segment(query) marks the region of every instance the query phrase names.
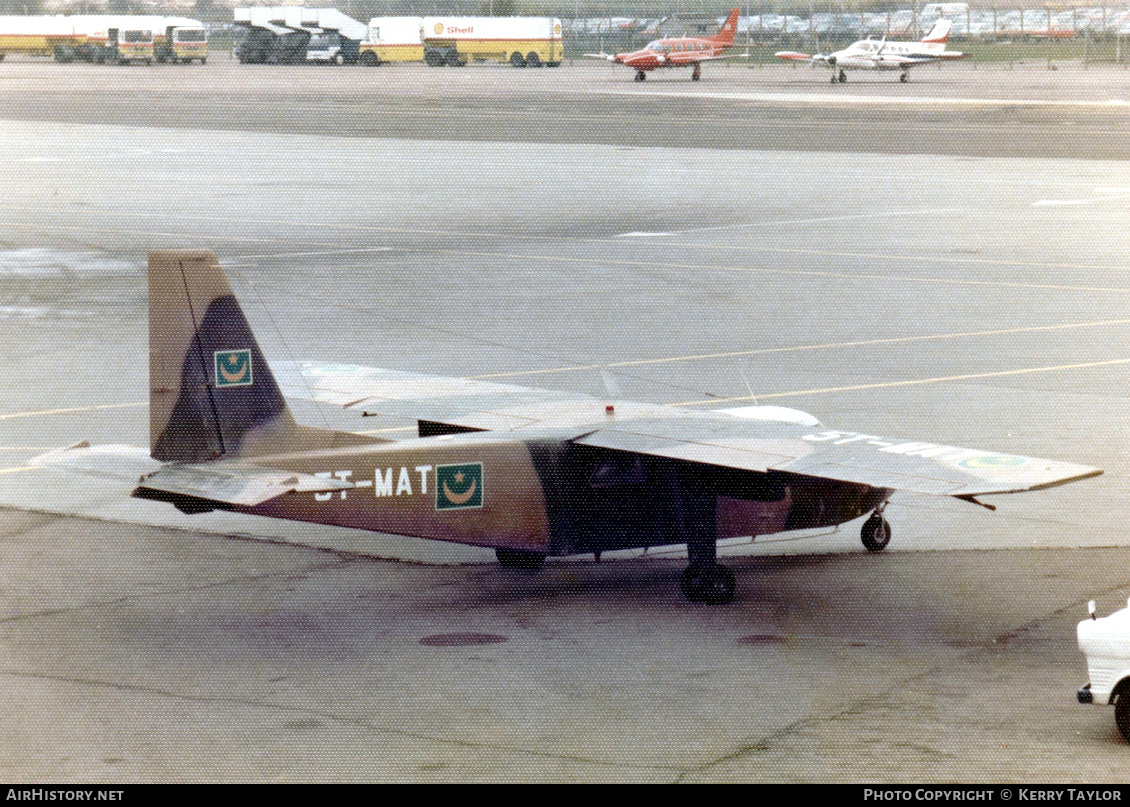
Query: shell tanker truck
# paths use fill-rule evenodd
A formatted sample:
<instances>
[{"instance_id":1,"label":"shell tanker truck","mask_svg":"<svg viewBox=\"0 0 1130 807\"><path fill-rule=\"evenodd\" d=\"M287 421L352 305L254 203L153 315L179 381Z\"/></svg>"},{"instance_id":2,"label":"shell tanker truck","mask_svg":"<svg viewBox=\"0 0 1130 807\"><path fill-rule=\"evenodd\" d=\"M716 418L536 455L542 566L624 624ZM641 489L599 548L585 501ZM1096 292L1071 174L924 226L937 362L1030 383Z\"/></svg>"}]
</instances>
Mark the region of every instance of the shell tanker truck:
<instances>
[{"instance_id":1,"label":"shell tanker truck","mask_svg":"<svg viewBox=\"0 0 1130 807\"><path fill-rule=\"evenodd\" d=\"M19 16L0 16L0 59L9 54L52 57L59 62L82 61L100 63L120 63L166 61L187 63L197 59L203 64L207 57L207 35L203 24L196 20L180 17L129 15L83 15Z\"/></svg>"},{"instance_id":2,"label":"shell tanker truck","mask_svg":"<svg viewBox=\"0 0 1130 807\"><path fill-rule=\"evenodd\" d=\"M367 37L360 45L359 59L362 64L374 66L386 62L424 62L431 66L462 66L472 61L508 63L518 67L558 66L563 60L562 27L559 19L530 17L377 17L370 20Z\"/></svg>"}]
</instances>

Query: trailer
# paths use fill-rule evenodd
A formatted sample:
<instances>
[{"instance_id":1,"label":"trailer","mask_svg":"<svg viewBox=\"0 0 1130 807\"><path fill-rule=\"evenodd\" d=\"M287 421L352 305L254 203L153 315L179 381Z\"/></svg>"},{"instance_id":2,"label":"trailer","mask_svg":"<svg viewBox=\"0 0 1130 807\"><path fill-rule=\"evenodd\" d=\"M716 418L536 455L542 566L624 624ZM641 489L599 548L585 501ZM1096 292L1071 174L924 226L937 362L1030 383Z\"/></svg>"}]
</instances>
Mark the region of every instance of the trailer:
<instances>
[{"instance_id":1,"label":"trailer","mask_svg":"<svg viewBox=\"0 0 1130 807\"><path fill-rule=\"evenodd\" d=\"M509 63L518 67L558 66L563 58L562 27L559 19L526 17L378 17L370 19L366 39L360 43L360 60L362 64L373 66L386 62L424 62L431 66L462 66L471 61Z\"/></svg>"},{"instance_id":2,"label":"trailer","mask_svg":"<svg viewBox=\"0 0 1130 807\"><path fill-rule=\"evenodd\" d=\"M53 57L60 61L71 61L86 43L85 35L77 30L72 19L63 15L41 16L2 15L0 19L0 61L8 54Z\"/></svg>"},{"instance_id":3,"label":"trailer","mask_svg":"<svg viewBox=\"0 0 1130 807\"><path fill-rule=\"evenodd\" d=\"M559 66L563 60L562 27L559 19L543 17L425 17L423 24L425 49L455 48L461 61L509 63L516 67Z\"/></svg>"}]
</instances>

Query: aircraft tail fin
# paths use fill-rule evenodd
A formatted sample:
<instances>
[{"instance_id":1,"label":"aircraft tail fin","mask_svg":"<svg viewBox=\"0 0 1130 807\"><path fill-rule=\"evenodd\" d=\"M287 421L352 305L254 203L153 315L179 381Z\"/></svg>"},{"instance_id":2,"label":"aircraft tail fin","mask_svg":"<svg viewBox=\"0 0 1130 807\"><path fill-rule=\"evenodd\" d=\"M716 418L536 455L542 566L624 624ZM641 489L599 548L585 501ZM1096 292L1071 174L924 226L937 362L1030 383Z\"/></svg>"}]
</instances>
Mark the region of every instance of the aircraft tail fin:
<instances>
[{"instance_id":1,"label":"aircraft tail fin","mask_svg":"<svg viewBox=\"0 0 1130 807\"><path fill-rule=\"evenodd\" d=\"M738 8L733 8L728 17L722 25L718 33L710 39L717 45L728 47L732 45L734 40L740 11Z\"/></svg>"},{"instance_id":2,"label":"aircraft tail fin","mask_svg":"<svg viewBox=\"0 0 1130 807\"><path fill-rule=\"evenodd\" d=\"M215 254L206 250L152 251L149 256L150 422L151 456L159 461L188 462L276 453L294 447L305 429L297 425L263 356Z\"/></svg>"},{"instance_id":3,"label":"aircraft tail fin","mask_svg":"<svg viewBox=\"0 0 1130 807\"><path fill-rule=\"evenodd\" d=\"M921 41L926 44L939 44L943 45L947 42L952 26L952 22L944 18L938 20L931 29Z\"/></svg>"}]
</instances>

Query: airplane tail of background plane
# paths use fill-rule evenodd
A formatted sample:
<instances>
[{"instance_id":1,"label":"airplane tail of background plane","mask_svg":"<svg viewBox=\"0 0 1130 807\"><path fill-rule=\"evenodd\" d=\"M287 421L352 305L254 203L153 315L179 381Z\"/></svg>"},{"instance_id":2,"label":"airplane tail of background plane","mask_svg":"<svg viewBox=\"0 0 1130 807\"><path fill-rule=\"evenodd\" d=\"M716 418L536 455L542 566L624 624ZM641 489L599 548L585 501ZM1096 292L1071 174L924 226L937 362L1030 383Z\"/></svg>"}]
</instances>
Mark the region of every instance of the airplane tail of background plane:
<instances>
[{"instance_id":1,"label":"airplane tail of background plane","mask_svg":"<svg viewBox=\"0 0 1130 807\"><path fill-rule=\"evenodd\" d=\"M938 20L931 29L921 41L922 43L930 45L945 45L952 27L952 21L943 18Z\"/></svg>"},{"instance_id":2,"label":"airplane tail of background plane","mask_svg":"<svg viewBox=\"0 0 1130 807\"><path fill-rule=\"evenodd\" d=\"M214 253L206 250L151 251L149 260L150 437L152 458L169 462L200 462L223 458L247 457L333 446L384 441L343 432L297 425Z\"/></svg>"},{"instance_id":3,"label":"airplane tail of background plane","mask_svg":"<svg viewBox=\"0 0 1130 807\"><path fill-rule=\"evenodd\" d=\"M732 46L736 32L739 14L739 8L733 8L717 34L711 38L715 45L726 47Z\"/></svg>"}]
</instances>

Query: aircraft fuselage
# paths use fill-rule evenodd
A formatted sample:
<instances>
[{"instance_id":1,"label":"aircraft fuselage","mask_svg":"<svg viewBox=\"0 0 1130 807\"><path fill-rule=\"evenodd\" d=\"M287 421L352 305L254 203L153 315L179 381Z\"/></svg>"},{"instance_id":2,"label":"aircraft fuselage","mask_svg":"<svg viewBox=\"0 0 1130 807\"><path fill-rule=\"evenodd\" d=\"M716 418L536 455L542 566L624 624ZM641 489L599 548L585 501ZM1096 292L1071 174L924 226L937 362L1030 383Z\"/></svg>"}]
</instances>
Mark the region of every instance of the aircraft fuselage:
<instances>
[{"instance_id":1,"label":"aircraft fuselage","mask_svg":"<svg viewBox=\"0 0 1130 807\"><path fill-rule=\"evenodd\" d=\"M443 436L366 446L256 458L271 468L342 480L353 485L351 489L317 493L291 493L254 507L226 506L143 490L136 495L169 501L187 510L226 509L258 515L556 556L686 543L691 540L770 534L795 529L826 527L850 521L880 506L891 494L891 490L779 472L759 473L717 468L571 443L555 439L523 441L487 436L480 440L462 434L448 446Z\"/></svg>"}]
</instances>

